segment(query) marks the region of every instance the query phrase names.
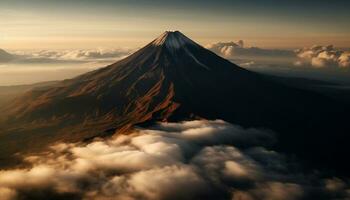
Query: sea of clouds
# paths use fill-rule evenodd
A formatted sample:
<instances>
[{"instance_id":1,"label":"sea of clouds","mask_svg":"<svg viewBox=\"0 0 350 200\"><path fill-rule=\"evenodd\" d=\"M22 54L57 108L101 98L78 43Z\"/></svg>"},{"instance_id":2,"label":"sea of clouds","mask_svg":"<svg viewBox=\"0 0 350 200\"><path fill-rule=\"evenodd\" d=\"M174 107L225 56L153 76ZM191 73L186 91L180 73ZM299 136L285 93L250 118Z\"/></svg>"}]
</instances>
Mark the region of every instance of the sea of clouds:
<instances>
[{"instance_id":1,"label":"sea of clouds","mask_svg":"<svg viewBox=\"0 0 350 200\"><path fill-rule=\"evenodd\" d=\"M334 177L324 177L318 172L305 172L295 159L269 149L276 140L274 134L268 130L246 129L220 120L210 121L200 120L176 123L160 123L147 129L139 128L127 135L117 135L108 139L100 139L87 143L61 143L51 146L48 151L39 155L28 155L23 158L27 164L25 167L0 171L0 196L2 200L31 199L87 199L108 200L112 199L123 200L204 200L285 200L308 199L350 199L350 187L347 180Z\"/></svg>"}]
</instances>

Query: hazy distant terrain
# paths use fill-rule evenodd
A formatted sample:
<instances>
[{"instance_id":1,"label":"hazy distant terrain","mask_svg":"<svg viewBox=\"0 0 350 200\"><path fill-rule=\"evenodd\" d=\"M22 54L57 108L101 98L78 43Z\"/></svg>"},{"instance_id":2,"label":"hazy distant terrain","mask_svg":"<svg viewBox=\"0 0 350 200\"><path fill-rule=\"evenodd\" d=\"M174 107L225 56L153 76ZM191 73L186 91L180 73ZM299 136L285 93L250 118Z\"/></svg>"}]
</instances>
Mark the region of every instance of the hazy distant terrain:
<instances>
[{"instance_id":1,"label":"hazy distant terrain","mask_svg":"<svg viewBox=\"0 0 350 200\"><path fill-rule=\"evenodd\" d=\"M42 88L49 87L57 83L57 81L52 81L48 82L42 82L33 84L23 85L5 86L0 86L0 106L3 106L3 104L8 103L9 103L9 101L22 94L30 90L32 90L36 88Z\"/></svg>"}]
</instances>

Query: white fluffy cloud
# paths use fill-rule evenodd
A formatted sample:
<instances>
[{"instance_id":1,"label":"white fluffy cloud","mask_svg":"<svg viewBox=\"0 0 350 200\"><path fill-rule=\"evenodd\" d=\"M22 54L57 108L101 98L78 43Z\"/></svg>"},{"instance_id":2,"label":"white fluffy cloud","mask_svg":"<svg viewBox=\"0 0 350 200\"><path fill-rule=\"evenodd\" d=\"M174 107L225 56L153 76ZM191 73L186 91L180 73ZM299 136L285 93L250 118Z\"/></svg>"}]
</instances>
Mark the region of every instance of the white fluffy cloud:
<instances>
[{"instance_id":1,"label":"white fluffy cloud","mask_svg":"<svg viewBox=\"0 0 350 200\"><path fill-rule=\"evenodd\" d=\"M340 67L350 67L350 52L344 52L339 56L338 61L338 63Z\"/></svg>"},{"instance_id":2,"label":"white fluffy cloud","mask_svg":"<svg viewBox=\"0 0 350 200\"><path fill-rule=\"evenodd\" d=\"M350 68L350 52L337 49L331 45L327 46L322 46L316 45L310 48L307 47L295 50L296 51L281 49L265 49L257 47L245 47L244 42L240 40L239 42L221 42L208 45L205 47L219 55L231 60L243 67L262 67L275 66L291 68L296 68L294 66L310 68L308 67L317 68Z\"/></svg>"},{"instance_id":3,"label":"white fluffy cloud","mask_svg":"<svg viewBox=\"0 0 350 200\"><path fill-rule=\"evenodd\" d=\"M39 155L25 156L25 160L29 166L24 168L0 171L0 195L4 200L27 199L73 199L164 200L194 200L198 199L249 200L279 200L284 199L291 200L302 199L306 197L313 197L309 189L317 187L317 194L322 193L326 199L350 197L346 192L349 187L345 181L335 178L325 180L317 179L318 184L312 185L306 176L289 171L289 164L283 155L268 149L273 138L270 132L254 129L245 129L220 120L212 121L199 120L179 123L161 123L148 129L136 129L133 133L126 135L118 135L106 140L99 139L89 143L72 144L62 143L54 145L46 152Z\"/></svg>"},{"instance_id":4,"label":"white fluffy cloud","mask_svg":"<svg viewBox=\"0 0 350 200\"><path fill-rule=\"evenodd\" d=\"M296 55L292 51L279 49L265 49L257 47L246 47L245 48L243 40L239 40L237 43L233 42L222 42L206 45L208 46L205 47L214 52L227 58L235 58L244 56L245 57L288 57Z\"/></svg>"},{"instance_id":5,"label":"white fluffy cloud","mask_svg":"<svg viewBox=\"0 0 350 200\"><path fill-rule=\"evenodd\" d=\"M299 59L297 60L295 64L299 66L305 66L309 65L313 67L320 68L331 67L335 68L340 67L350 67L350 52L339 50L335 48L331 45L327 46L314 46L310 48L307 48L299 49L295 51Z\"/></svg>"},{"instance_id":6,"label":"white fluffy cloud","mask_svg":"<svg viewBox=\"0 0 350 200\"><path fill-rule=\"evenodd\" d=\"M160 168L152 168L154 169L140 171L132 174L128 177L124 176L116 176L104 184L103 189L99 195L111 198L118 199L170 199L176 200L179 199L194 199L196 195L201 193L208 188L204 179L196 173L194 169L189 166L173 165L171 166L167 166Z\"/></svg>"}]
</instances>

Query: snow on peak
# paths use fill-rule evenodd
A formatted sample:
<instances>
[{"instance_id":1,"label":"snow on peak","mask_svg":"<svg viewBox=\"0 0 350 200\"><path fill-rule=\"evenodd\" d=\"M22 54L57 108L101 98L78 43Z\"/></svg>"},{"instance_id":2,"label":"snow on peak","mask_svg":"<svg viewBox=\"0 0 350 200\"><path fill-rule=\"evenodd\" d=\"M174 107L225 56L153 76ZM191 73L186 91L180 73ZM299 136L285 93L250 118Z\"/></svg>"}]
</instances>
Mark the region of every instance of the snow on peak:
<instances>
[{"instance_id":1,"label":"snow on peak","mask_svg":"<svg viewBox=\"0 0 350 200\"><path fill-rule=\"evenodd\" d=\"M181 48L181 49L185 51L188 56L195 62L197 63L204 68L210 71L209 67L208 67L198 60L194 54L186 47L191 46L199 46L199 45L178 31L166 31L151 43L152 44L156 46L162 46L164 45L169 51L174 53L177 50Z\"/></svg>"},{"instance_id":2,"label":"snow on peak","mask_svg":"<svg viewBox=\"0 0 350 200\"><path fill-rule=\"evenodd\" d=\"M178 31L167 31L165 32L152 42L153 45L160 46L165 45L167 48L172 49L177 49L184 46L185 44L196 45L198 45L197 44Z\"/></svg>"}]
</instances>

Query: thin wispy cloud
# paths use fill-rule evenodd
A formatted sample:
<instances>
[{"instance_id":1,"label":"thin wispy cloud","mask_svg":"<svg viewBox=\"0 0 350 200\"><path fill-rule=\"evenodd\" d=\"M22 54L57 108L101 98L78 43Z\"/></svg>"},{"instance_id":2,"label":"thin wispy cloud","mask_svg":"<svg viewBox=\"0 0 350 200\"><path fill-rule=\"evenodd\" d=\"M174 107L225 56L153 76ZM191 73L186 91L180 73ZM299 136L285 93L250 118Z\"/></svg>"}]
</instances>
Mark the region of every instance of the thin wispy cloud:
<instances>
[{"instance_id":1,"label":"thin wispy cloud","mask_svg":"<svg viewBox=\"0 0 350 200\"><path fill-rule=\"evenodd\" d=\"M110 49L106 48L106 49L101 48L99 49L89 49L67 50L49 50L27 51L15 51L14 53L18 58L12 62L32 63L30 62L86 62L109 61L114 62L131 54L135 50L125 49Z\"/></svg>"},{"instance_id":2,"label":"thin wispy cloud","mask_svg":"<svg viewBox=\"0 0 350 200\"><path fill-rule=\"evenodd\" d=\"M99 48L97 49L60 50L24 50L0 51L0 85L11 85L26 84L54 80L61 80L74 77L83 73L111 64L125 57L135 51L131 49L117 48L112 49L106 48Z\"/></svg>"}]
</instances>

